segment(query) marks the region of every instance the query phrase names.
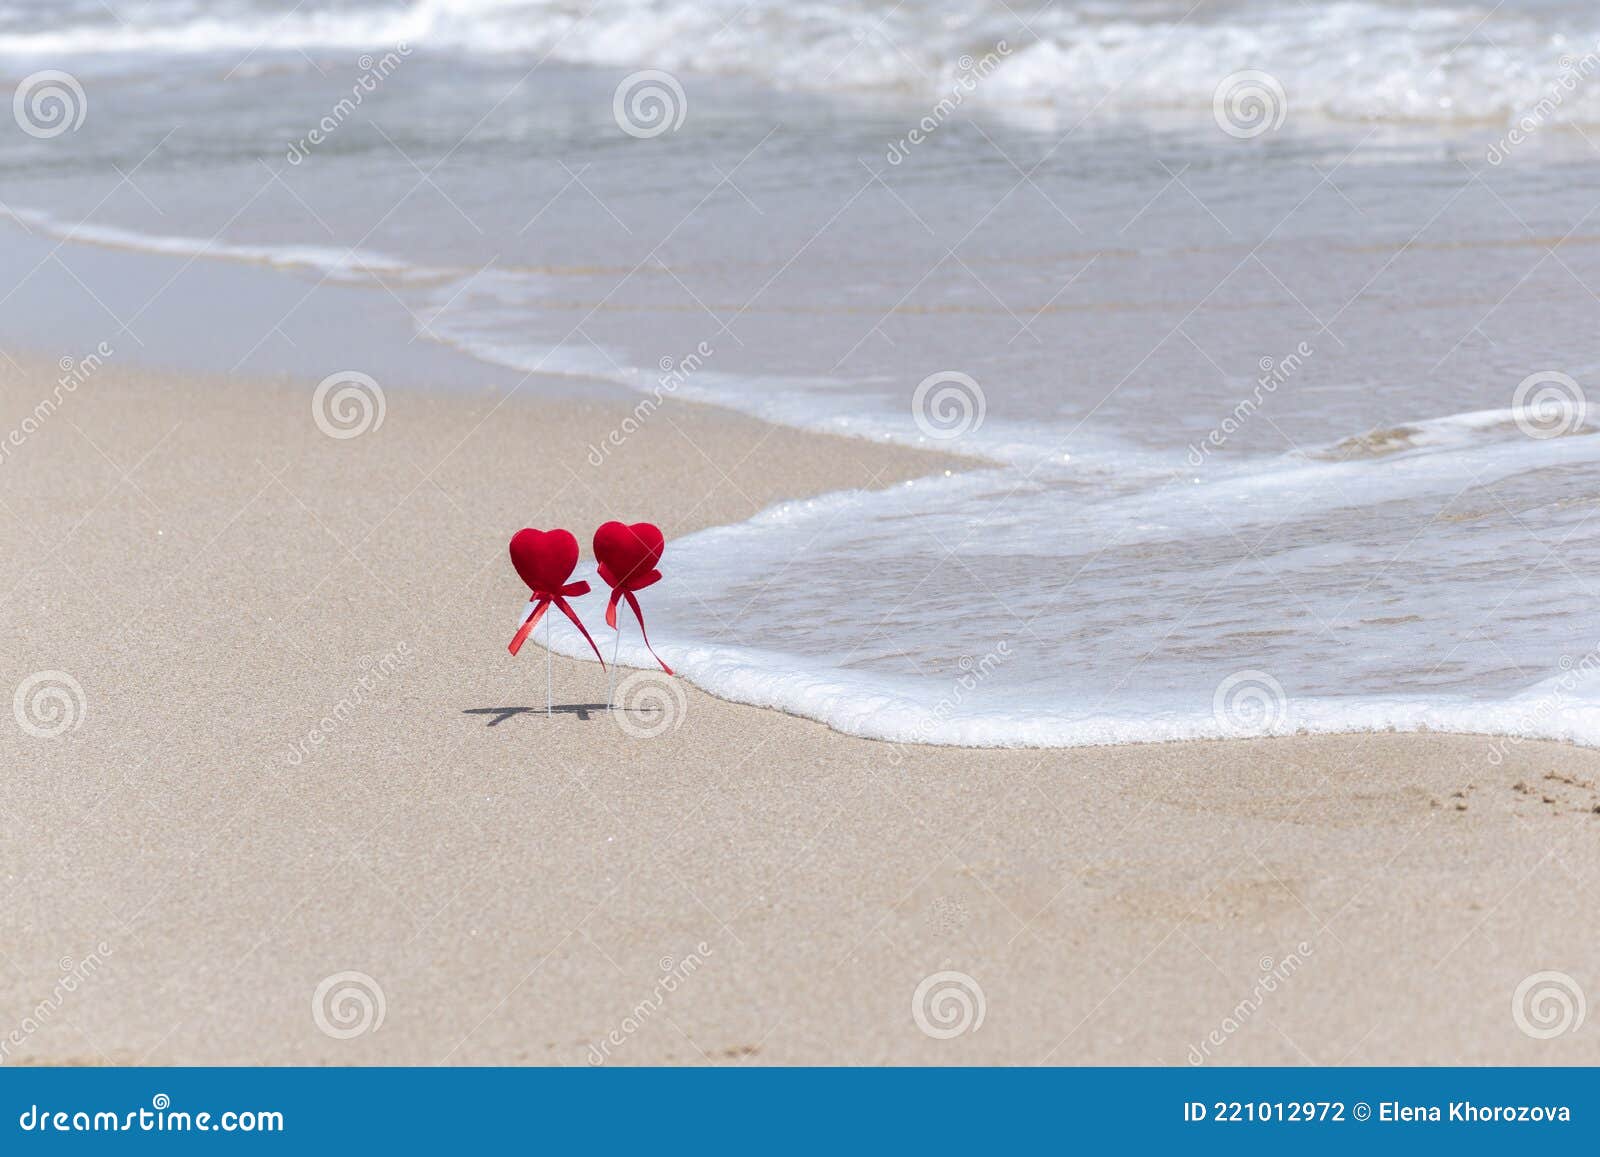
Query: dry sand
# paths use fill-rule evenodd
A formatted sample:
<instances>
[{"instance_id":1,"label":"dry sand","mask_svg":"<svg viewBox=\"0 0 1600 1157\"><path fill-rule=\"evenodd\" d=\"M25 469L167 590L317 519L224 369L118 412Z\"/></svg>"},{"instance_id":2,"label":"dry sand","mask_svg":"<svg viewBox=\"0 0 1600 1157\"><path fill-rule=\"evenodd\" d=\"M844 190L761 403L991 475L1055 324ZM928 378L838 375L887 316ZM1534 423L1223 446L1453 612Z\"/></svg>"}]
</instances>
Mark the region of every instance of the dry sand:
<instances>
[{"instance_id":1,"label":"dry sand","mask_svg":"<svg viewBox=\"0 0 1600 1157\"><path fill-rule=\"evenodd\" d=\"M390 393L382 429L340 442L316 431L306 385L176 380L106 365L0 460L0 654L6 696L34 672L66 671L85 693L75 727L53 738L0 727L0 1063L591 1063L601 1046L612 1063L1188 1063L1207 1039L1212 1063L1597 1063L1600 1024L1537 1040L1517 1027L1512 994L1530 974L1556 969L1599 998L1600 753L1544 743L1509 745L1497 766L1485 738L1373 735L1035 752L892 748L687 689L679 727L653 739L630 738L600 711L480 713L542 704L542 650L507 655L508 622L526 594L503 555L511 529L560 521L583 532L611 515L658 520L670 535L740 518L781 497L905 479L946 465L924 454L793 432L671 401L599 469L586 448L620 425L628 407ZM919 983L948 970L981 989L982 1026L939 1040L912 1017ZM312 1010L319 984L328 989L382 991L382 1021L345 1040L322 1030ZM0 364L1 426L18 428L56 374ZM605 693L598 667L556 660L562 702L593 703ZM363 1026L360 1002L329 996L325 1024Z\"/></svg>"}]
</instances>

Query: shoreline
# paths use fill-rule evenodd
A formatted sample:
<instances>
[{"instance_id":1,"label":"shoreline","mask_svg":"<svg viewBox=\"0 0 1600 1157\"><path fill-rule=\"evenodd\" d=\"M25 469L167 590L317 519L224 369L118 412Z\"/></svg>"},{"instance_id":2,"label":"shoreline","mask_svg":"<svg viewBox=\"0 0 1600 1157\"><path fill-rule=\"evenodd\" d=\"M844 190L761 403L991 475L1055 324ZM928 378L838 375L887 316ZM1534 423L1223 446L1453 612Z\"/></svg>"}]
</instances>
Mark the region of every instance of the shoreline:
<instances>
[{"instance_id":1,"label":"shoreline","mask_svg":"<svg viewBox=\"0 0 1600 1157\"><path fill-rule=\"evenodd\" d=\"M509 380L527 379L526 394L627 400L635 411L653 403L649 393L579 373L533 377L476 359L455 339L430 330L427 308L419 314L394 294L231 260L209 260L107 247L103 240L58 240L57 247L70 246L69 264L57 269L44 257L52 238L26 235L26 220L14 217L16 228L0 230L0 247L32 271L23 279L28 292L14 294L18 309L0 340L19 332L42 346L63 334L93 333L123 306L117 294L152 283L165 287L131 317L143 332L136 349L118 335L115 357L134 355L147 369L162 364L258 373L268 368L314 382L334 366L355 365L389 386L470 394ZM697 678L721 696L807 714L857 734L872 735L888 742L933 740L969 746L1162 742L1219 736L1226 730L1207 709L1208 696L1191 693L1175 705L1158 694L1102 703L1084 721L1062 721L1045 707L999 696L966 717L939 721L907 706L882 663L872 679L822 664L795 677L803 665L781 656L740 655L737 636L724 636ZM1344 687L1386 685L1324 678L1276 692L1280 706L1292 699L1296 712L1271 733L1359 734L1353 726L1499 735L1535 731L1555 740L1584 735L1583 710L1561 691L1532 685L1526 712L1513 698L1495 699L1495 689L1478 687L1489 708L1430 694L1340 697ZM943 501L959 502L964 484L982 492L989 482L976 476L992 459L961 459L959 478L929 477L917 518L935 513ZM905 647L906 670L945 670L957 657L950 649ZM998 639L1012 622L1034 623L1049 610L1036 604L1020 614L989 616L983 634ZM607 438L629 425L625 416L591 442L590 468L603 468ZM1075 670L1071 644L1057 647L1054 667L1034 666L1033 673ZM1043 635L1051 642L1073 639L1071 617L1062 614ZM873 447L929 453L928 447L867 436L861 440ZM1547 653L1528 659L1519 657L1525 671L1557 673ZM772 490L769 498L829 492L825 485ZM1212 685L1192 682L1211 673L1185 668L1185 687ZM1139 565L1136 549L1115 558L1125 570ZM812 653L844 653L837 635ZM110 304L82 292L85 283L102 286ZM933 698L944 688L917 687L912 699ZM807 423L780 412L783 429L803 428ZM260 323L281 313L283 319L263 338ZM1093 695L1093 684L1073 687L1061 695ZM932 456L924 469L910 473L919 480L938 468ZM1008 669L999 679L1012 692L1021 692ZM867 515L881 514L881 501L862 504ZM1098 669L1105 656L1089 654L1084 666ZM1026 587L1006 586L1008 604ZM1326 650L1304 670L1330 661ZM979 584L968 584L969 595L986 595ZM575 466L579 479L588 479L591 470ZM1576 440L1540 444L1566 448ZM1481 728L1485 716L1499 727ZM181 278L182 290L167 290ZM757 412L755 422L772 420Z\"/></svg>"},{"instance_id":2,"label":"shoreline","mask_svg":"<svg viewBox=\"0 0 1600 1157\"><path fill-rule=\"evenodd\" d=\"M789 430L671 399L598 470L584 464L585 446L631 411L630 403L390 390L382 425L340 440L314 424L309 381L178 377L109 360L3 463L5 540L0 652L9 682L66 672L59 710L3 730L0 751L19 772L0 785L0 871L16 900L0 918L0 1040L18 1031L0 1063L596 1064L685 1063L1163 1064L1212 1063L1596 1063L1600 1039L1591 1029L1540 1041L1520 1029L1510 1002L1523 978L1553 970L1592 986L1596 963L1582 881L1600 868L1600 751L1526 740L1491 765L1482 738L1385 733L1052 749L892 747L685 687L655 715L607 717L599 668L555 658L558 713L546 720L538 649L504 653L523 590L503 558L506 533L553 510L579 531L619 511L649 513L670 536L741 519L777 499L921 476L927 452ZM951 973L983 1002L982 1026L941 1040L925 984ZM0 364L6 412L29 411L54 367ZM354 985L383 1019L347 1033L337 999ZM53 999L69 959L73 988Z\"/></svg>"},{"instance_id":3,"label":"shoreline","mask_svg":"<svg viewBox=\"0 0 1600 1157\"><path fill-rule=\"evenodd\" d=\"M841 487L803 484L793 490L768 488L758 503L745 494L748 512L729 521L741 521L775 504L838 496L854 488L870 490L952 474L971 474L1005 466L1000 461L924 447L908 446L869 435L825 432L780 424L726 407L677 397L643 394L604 379L574 374L542 374L479 361L463 349L454 351L487 374L511 382L481 387L473 404L488 407L479 423L491 421L502 405L548 407L570 420L576 415L610 414L607 428L576 457L598 471L657 410L667 405L698 416L712 425L722 422L759 431L763 446L774 434L824 445L841 444L855 451L838 456L862 472ZM735 699L699 688L722 701L759 710L774 710L824 726L842 735L895 748L934 746L954 749L1032 752L1321 736L1436 735L1484 741L1502 762L1508 749L1527 743L1550 743L1585 751L1600 749L1569 738L1523 735L1497 730L1438 726L1425 720L1412 727L1299 727L1260 734L1179 736L1062 744L993 742L948 744L853 733L781 706ZM63 375L45 389L45 401L53 410L78 389L87 387L116 354L104 341L83 360L51 368L42 354L8 351L9 370L48 376L60 369ZM276 392L282 402L305 389L291 373L241 379L196 373L174 373L166 367L134 366L133 373L148 384L170 379L193 388L197 382L212 382L212 388ZM426 406L443 402L447 408L467 395L404 382L385 391ZM20 451L28 433L20 428L0 433L0 468ZM556 639L555 655L588 663L587 645L577 637ZM703 519L667 534L668 541L729 523ZM581 388L621 393L620 399L543 392L553 385L560 391ZM863 464L879 450L892 462L880 475ZM578 579L592 562L588 541L581 534Z\"/></svg>"}]
</instances>

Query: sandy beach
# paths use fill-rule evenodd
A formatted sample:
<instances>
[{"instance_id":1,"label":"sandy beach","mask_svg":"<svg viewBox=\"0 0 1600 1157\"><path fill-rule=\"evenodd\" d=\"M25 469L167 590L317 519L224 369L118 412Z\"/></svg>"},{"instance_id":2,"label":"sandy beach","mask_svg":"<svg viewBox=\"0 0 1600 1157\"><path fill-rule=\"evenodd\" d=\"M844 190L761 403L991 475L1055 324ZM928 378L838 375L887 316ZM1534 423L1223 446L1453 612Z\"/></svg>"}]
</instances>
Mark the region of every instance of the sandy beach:
<instances>
[{"instance_id":1,"label":"sandy beach","mask_svg":"<svg viewBox=\"0 0 1600 1157\"><path fill-rule=\"evenodd\" d=\"M587 452L632 413L630 405L542 400L503 384L460 396L388 389L383 424L349 440L327 437L313 420L308 382L181 378L110 361L7 446L0 468L0 652L8 693L42 672L65 698L0 730L0 879L0 1048L4 1064L1414 1064L1567 1064L1600 1062L1600 1032L1541 1036L1514 994L1541 971L1599 984L1588 883L1600 868L1600 753L1569 746L1442 735L1374 734L1051 750L894 747L684 688L663 734L641 739L607 716L599 667L556 659L557 715L544 715L543 649L505 652L524 590L504 557L511 530L651 518L673 537L747 517L777 500L961 470L960 460L776 427L672 399L595 468ZM56 389L56 366L0 362L0 399L18 422ZM599 598L577 605L597 625Z\"/></svg>"}]
</instances>

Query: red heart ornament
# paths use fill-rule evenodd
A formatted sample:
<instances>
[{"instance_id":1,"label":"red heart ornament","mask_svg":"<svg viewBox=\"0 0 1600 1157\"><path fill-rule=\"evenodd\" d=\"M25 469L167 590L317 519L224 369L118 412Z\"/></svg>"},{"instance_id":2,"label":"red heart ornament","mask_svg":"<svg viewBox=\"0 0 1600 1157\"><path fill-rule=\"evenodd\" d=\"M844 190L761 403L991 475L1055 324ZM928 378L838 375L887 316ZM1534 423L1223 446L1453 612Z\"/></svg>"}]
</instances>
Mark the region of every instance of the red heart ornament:
<instances>
[{"instance_id":1,"label":"red heart ornament","mask_svg":"<svg viewBox=\"0 0 1600 1157\"><path fill-rule=\"evenodd\" d=\"M609 521L598 528L594 534L593 547L600 577L610 586L628 589L639 589L648 584L644 582L656 568L664 552L664 538L660 529L650 522L626 525L616 521Z\"/></svg>"},{"instance_id":2,"label":"red heart ornament","mask_svg":"<svg viewBox=\"0 0 1600 1157\"><path fill-rule=\"evenodd\" d=\"M536 605L507 648L515 656L552 603L576 626L604 667L604 661L587 630L566 600L589 593L590 586L588 582L567 583L579 558L577 540L569 531L560 528L546 532L525 527L511 538L509 552L514 568L533 593L529 601Z\"/></svg>"},{"instance_id":3,"label":"red heart ornament","mask_svg":"<svg viewBox=\"0 0 1600 1157\"><path fill-rule=\"evenodd\" d=\"M595 531L593 544L598 576L612 588L604 619L608 626L618 630L616 613L619 600L625 599L637 620L646 646L666 674L673 674L672 669L657 656L650 645L641 608L635 593L657 583L663 577L656 568L664 551L664 538L659 528L650 522L627 525L610 520Z\"/></svg>"},{"instance_id":4,"label":"red heart ornament","mask_svg":"<svg viewBox=\"0 0 1600 1157\"><path fill-rule=\"evenodd\" d=\"M577 564L579 552L578 542L573 534L563 529L545 531L524 527L512 537L509 548L512 564L523 581L535 592L558 592L566 584Z\"/></svg>"}]
</instances>

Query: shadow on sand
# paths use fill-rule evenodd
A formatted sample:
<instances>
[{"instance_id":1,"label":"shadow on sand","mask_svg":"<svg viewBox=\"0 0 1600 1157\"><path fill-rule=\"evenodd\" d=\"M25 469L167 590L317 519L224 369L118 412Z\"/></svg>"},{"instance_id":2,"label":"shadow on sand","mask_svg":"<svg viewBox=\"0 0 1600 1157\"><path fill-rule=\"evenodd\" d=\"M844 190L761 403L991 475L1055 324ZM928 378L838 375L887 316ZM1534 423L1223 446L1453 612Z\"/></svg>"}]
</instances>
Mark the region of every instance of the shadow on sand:
<instances>
[{"instance_id":1,"label":"shadow on sand","mask_svg":"<svg viewBox=\"0 0 1600 1157\"><path fill-rule=\"evenodd\" d=\"M465 709L462 713L493 716L488 723L488 727L495 727L516 715L530 714L542 717L546 715L546 708L527 706L510 706L506 707L488 707ZM602 703L580 703L578 704L557 704L550 710L554 714L564 714L575 715L582 721L588 721L593 717L603 717L607 710L607 705Z\"/></svg>"}]
</instances>

